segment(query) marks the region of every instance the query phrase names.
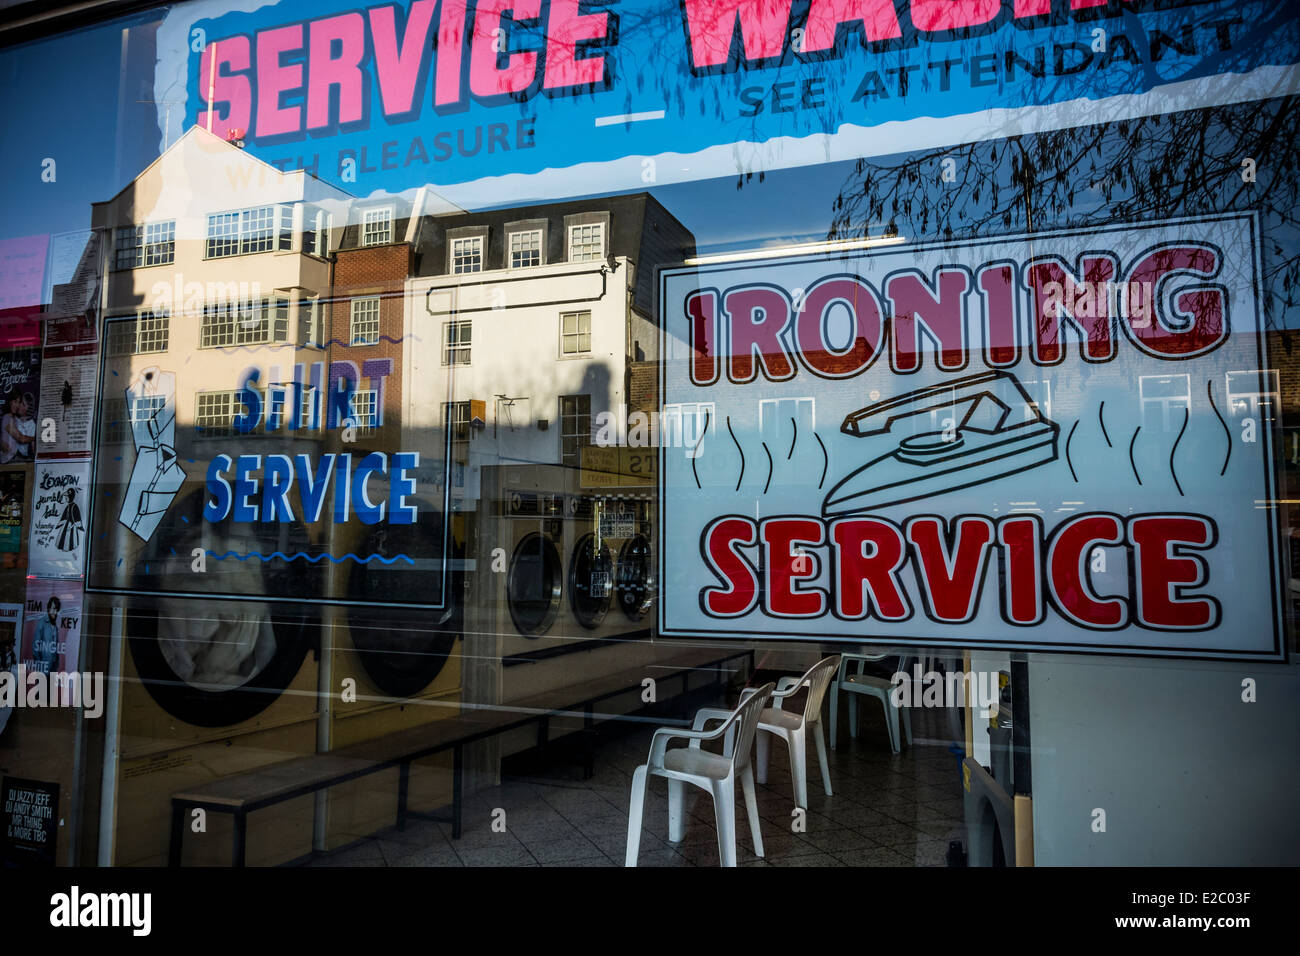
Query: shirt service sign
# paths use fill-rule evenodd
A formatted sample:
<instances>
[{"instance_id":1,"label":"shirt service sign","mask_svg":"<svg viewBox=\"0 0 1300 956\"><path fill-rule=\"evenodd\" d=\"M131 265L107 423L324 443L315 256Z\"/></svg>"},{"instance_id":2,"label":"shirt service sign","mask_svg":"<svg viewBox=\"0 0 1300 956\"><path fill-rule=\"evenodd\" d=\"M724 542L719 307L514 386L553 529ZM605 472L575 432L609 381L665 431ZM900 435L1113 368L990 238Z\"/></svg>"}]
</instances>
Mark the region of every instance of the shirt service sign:
<instances>
[{"instance_id":1,"label":"shirt service sign","mask_svg":"<svg viewBox=\"0 0 1300 956\"><path fill-rule=\"evenodd\" d=\"M1279 600L1286 571L1278 550L1271 443L1278 398L1258 298L1257 225L1252 217L1232 216L931 245L894 240L837 254L736 261L661 272L664 402L696 423L693 445L661 449L661 626L663 634L838 639L846 641L1238 658L1277 657L1283 645Z\"/></svg>"}]
</instances>

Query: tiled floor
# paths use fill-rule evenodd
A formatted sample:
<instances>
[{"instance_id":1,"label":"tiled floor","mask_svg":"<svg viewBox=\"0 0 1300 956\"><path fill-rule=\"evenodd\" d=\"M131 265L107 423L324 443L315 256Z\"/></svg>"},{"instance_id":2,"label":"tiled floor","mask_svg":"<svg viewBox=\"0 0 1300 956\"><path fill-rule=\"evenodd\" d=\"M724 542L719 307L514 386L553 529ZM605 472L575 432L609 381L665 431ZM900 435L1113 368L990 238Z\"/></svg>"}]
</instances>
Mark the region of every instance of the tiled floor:
<instances>
[{"instance_id":1,"label":"tiled floor","mask_svg":"<svg viewBox=\"0 0 1300 956\"><path fill-rule=\"evenodd\" d=\"M737 806L738 862L750 866L944 866L949 840L965 840L959 768L948 748L948 727L941 712L914 711L914 745L892 756L879 709L865 708L860 738L852 741L842 725L840 748L830 752L833 797L823 794L814 750L809 761L809 805L805 832L793 832L793 792L785 746L774 743L767 785L757 788L765 857L755 856L742 803ZM466 798L462 837L453 841L449 824L411 820L403 833L393 829L334 853L313 858L313 866L622 866L627 838L627 815L632 771L647 758L652 726L603 737L596 752L595 777L583 781L580 765L558 761L525 775L504 775L502 784ZM651 777L638 865L645 866L716 866L719 862L711 798L702 791L687 787L688 824L682 842L668 843L667 781ZM505 832L492 830L493 812L505 810Z\"/></svg>"}]
</instances>

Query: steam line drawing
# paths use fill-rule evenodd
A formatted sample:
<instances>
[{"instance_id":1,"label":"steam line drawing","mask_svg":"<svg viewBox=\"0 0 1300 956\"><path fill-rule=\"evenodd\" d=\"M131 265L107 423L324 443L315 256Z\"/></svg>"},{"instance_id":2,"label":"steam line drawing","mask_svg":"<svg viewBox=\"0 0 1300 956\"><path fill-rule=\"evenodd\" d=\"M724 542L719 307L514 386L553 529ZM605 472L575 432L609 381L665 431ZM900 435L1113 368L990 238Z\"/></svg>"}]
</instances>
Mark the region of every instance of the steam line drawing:
<instances>
[{"instance_id":1,"label":"steam line drawing","mask_svg":"<svg viewBox=\"0 0 1300 956\"><path fill-rule=\"evenodd\" d=\"M1066 442L1066 460L1074 483L1078 484L1078 478L1072 463L1070 452L1071 442L1079 425L1079 421L1077 419L1069 432Z\"/></svg>"},{"instance_id":2,"label":"steam line drawing","mask_svg":"<svg viewBox=\"0 0 1300 956\"><path fill-rule=\"evenodd\" d=\"M736 437L731 424L730 415L726 420L728 431L740 454L741 458L741 468L735 489L739 491L743 478L745 467L745 459L742 447Z\"/></svg>"},{"instance_id":3,"label":"steam line drawing","mask_svg":"<svg viewBox=\"0 0 1300 956\"><path fill-rule=\"evenodd\" d=\"M692 450L691 459L691 465L694 478L698 490L702 488L698 475L697 464L700 448L709 429L710 425L710 411L706 407L704 425L699 439Z\"/></svg>"},{"instance_id":4,"label":"steam line drawing","mask_svg":"<svg viewBox=\"0 0 1300 956\"><path fill-rule=\"evenodd\" d=\"M1223 416L1218 409L1214 399L1213 378L1207 381L1207 393L1211 407L1224 430L1227 443L1227 449L1220 473L1221 478L1225 473L1231 458L1233 442L1231 430Z\"/></svg>"},{"instance_id":5,"label":"steam line drawing","mask_svg":"<svg viewBox=\"0 0 1300 956\"><path fill-rule=\"evenodd\" d=\"M1190 419L1190 408L1184 408L1184 421L1171 449L1169 458L1170 470L1176 487L1180 496L1185 496L1178 479L1174 462L1174 456L1186 430Z\"/></svg>"},{"instance_id":6,"label":"steam line drawing","mask_svg":"<svg viewBox=\"0 0 1300 956\"><path fill-rule=\"evenodd\" d=\"M798 429L797 421L793 416L790 418L793 428L793 433L790 448L787 454L786 459L787 461L791 459L797 441Z\"/></svg>"},{"instance_id":7,"label":"steam line drawing","mask_svg":"<svg viewBox=\"0 0 1300 956\"><path fill-rule=\"evenodd\" d=\"M1109 437L1104 420L1104 413L1105 401L1101 400L1098 411L1098 418L1104 440L1106 441L1107 447L1113 448L1113 445Z\"/></svg>"},{"instance_id":8,"label":"steam line drawing","mask_svg":"<svg viewBox=\"0 0 1300 956\"><path fill-rule=\"evenodd\" d=\"M762 442L762 447L767 457L768 463L768 471L763 490L763 494L767 493L770 486L774 468L772 456L766 442Z\"/></svg>"},{"instance_id":9,"label":"steam line drawing","mask_svg":"<svg viewBox=\"0 0 1300 956\"><path fill-rule=\"evenodd\" d=\"M1143 485L1140 475L1137 470L1134 458L1134 447L1139 434L1141 430L1140 424L1135 430L1129 445L1129 459L1131 468L1136 479L1139 485Z\"/></svg>"}]
</instances>

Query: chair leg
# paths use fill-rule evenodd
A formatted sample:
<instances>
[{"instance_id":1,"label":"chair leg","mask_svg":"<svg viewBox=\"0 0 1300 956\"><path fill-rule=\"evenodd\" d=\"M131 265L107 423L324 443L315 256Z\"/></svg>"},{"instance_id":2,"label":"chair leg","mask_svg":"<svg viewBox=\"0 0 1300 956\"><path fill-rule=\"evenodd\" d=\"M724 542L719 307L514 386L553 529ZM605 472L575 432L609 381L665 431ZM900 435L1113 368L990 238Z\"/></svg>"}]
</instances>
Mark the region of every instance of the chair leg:
<instances>
[{"instance_id":1,"label":"chair leg","mask_svg":"<svg viewBox=\"0 0 1300 956\"><path fill-rule=\"evenodd\" d=\"M627 844L625 862L625 866L636 867L638 858L648 769L645 764L635 769L631 789Z\"/></svg>"},{"instance_id":2,"label":"chair leg","mask_svg":"<svg viewBox=\"0 0 1300 956\"><path fill-rule=\"evenodd\" d=\"M838 677L831 687L829 707L830 715L830 748L835 749L837 745L838 713L838 704L839 684Z\"/></svg>"},{"instance_id":3,"label":"chair leg","mask_svg":"<svg viewBox=\"0 0 1300 956\"><path fill-rule=\"evenodd\" d=\"M757 766L757 782L766 785L770 748L772 735L760 729L756 732Z\"/></svg>"},{"instance_id":4,"label":"chair leg","mask_svg":"<svg viewBox=\"0 0 1300 956\"><path fill-rule=\"evenodd\" d=\"M815 742L818 754L823 784L826 796L833 796L829 771L827 751L822 725L820 721L814 725L815 735Z\"/></svg>"},{"instance_id":5,"label":"chair leg","mask_svg":"<svg viewBox=\"0 0 1300 956\"><path fill-rule=\"evenodd\" d=\"M788 734L787 738L796 805L806 809L808 806L807 789L806 744L805 728L801 728Z\"/></svg>"},{"instance_id":6,"label":"chair leg","mask_svg":"<svg viewBox=\"0 0 1300 956\"><path fill-rule=\"evenodd\" d=\"M741 779L751 833L756 855L761 858L764 854L756 795L753 766L746 766L742 772Z\"/></svg>"},{"instance_id":7,"label":"chair leg","mask_svg":"<svg viewBox=\"0 0 1300 956\"><path fill-rule=\"evenodd\" d=\"M894 754L898 754L901 749L899 741L899 708L894 706L888 697L881 697L884 710L891 749Z\"/></svg>"},{"instance_id":8,"label":"chair leg","mask_svg":"<svg viewBox=\"0 0 1300 956\"><path fill-rule=\"evenodd\" d=\"M910 707L904 707L902 710L902 720L906 742L910 748L912 745L912 729L910 713Z\"/></svg>"},{"instance_id":9,"label":"chair leg","mask_svg":"<svg viewBox=\"0 0 1300 956\"><path fill-rule=\"evenodd\" d=\"M680 843L684 836L684 794L685 784L682 780L668 779L669 828L669 841L673 843Z\"/></svg>"},{"instance_id":10,"label":"chair leg","mask_svg":"<svg viewBox=\"0 0 1300 956\"><path fill-rule=\"evenodd\" d=\"M714 801L720 861L723 867L736 867L735 815L735 783L733 777L722 780L714 781L712 787Z\"/></svg>"},{"instance_id":11,"label":"chair leg","mask_svg":"<svg viewBox=\"0 0 1300 956\"><path fill-rule=\"evenodd\" d=\"M849 694L849 712L848 717L850 733L850 738L855 740L858 736L858 694Z\"/></svg>"}]
</instances>

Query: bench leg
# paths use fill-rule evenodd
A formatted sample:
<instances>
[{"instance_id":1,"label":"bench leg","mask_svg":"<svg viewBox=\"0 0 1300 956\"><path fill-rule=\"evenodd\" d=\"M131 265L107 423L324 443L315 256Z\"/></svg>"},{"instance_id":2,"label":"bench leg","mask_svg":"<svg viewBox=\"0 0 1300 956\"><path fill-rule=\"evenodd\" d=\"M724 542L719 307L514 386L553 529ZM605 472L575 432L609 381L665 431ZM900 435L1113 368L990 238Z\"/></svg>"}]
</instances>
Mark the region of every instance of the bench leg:
<instances>
[{"instance_id":1,"label":"bench leg","mask_svg":"<svg viewBox=\"0 0 1300 956\"><path fill-rule=\"evenodd\" d=\"M459 839L462 831L462 801L463 779L463 748L460 744L454 748L453 767L452 833L453 839Z\"/></svg>"},{"instance_id":2,"label":"bench leg","mask_svg":"<svg viewBox=\"0 0 1300 956\"><path fill-rule=\"evenodd\" d=\"M410 761L403 761L400 766L399 777L398 800L396 825L399 831L404 831L406 827L410 771Z\"/></svg>"},{"instance_id":3,"label":"bench leg","mask_svg":"<svg viewBox=\"0 0 1300 956\"><path fill-rule=\"evenodd\" d=\"M232 866L236 868L242 868L246 866L247 814L241 811L234 814L234 834L232 858Z\"/></svg>"},{"instance_id":4,"label":"bench leg","mask_svg":"<svg viewBox=\"0 0 1300 956\"><path fill-rule=\"evenodd\" d=\"M172 868L180 867L182 856L182 846L184 830L185 805L173 800L171 833L169 849L168 866Z\"/></svg>"}]
</instances>

